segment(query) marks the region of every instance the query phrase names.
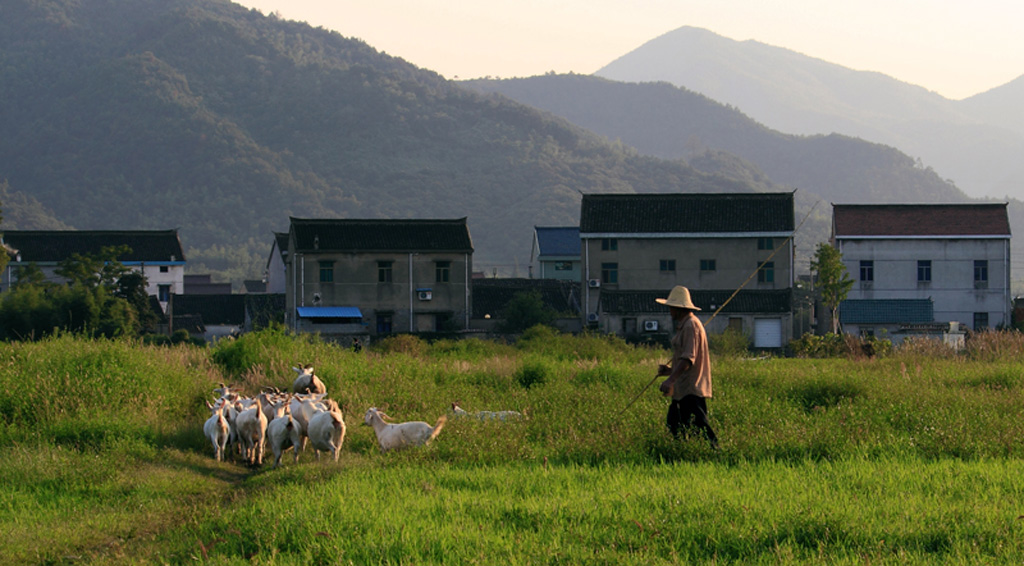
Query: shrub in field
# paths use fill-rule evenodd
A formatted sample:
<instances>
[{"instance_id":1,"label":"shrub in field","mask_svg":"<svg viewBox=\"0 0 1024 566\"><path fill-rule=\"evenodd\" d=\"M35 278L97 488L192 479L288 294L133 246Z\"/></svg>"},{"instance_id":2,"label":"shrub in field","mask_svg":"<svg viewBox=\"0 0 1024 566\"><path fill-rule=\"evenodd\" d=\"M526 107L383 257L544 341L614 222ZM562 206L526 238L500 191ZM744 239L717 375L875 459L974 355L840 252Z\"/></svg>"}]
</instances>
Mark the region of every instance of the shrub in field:
<instances>
[{"instance_id":1,"label":"shrub in field","mask_svg":"<svg viewBox=\"0 0 1024 566\"><path fill-rule=\"evenodd\" d=\"M544 326L535 326L525 331L516 342L516 348L526 353L549 356L563 361L587 359L630 360L638 361L648 357L651 349L646 347L634 347L620 337L613 335L586 333L575 335L561 333L552 328Z\"/></svg>"},{"instance_id":2,"label":"shrub in field","mask_svg":"<svg viewBox=\"0 0 1024 566\"><path fill-rule=\"evenodd\" d=\"M1015 359L1019 361L1024 359L1024 333L1013 330L990 330L972 333L965 342L966 355L972 360L991 361Z\"/></svg>"},{"instance_id":3,"label":"shrub in field","mask_svg":"<svg viewBox=\"0 0 1024 566\"><path fill-rule=\"evenodd\" d=\"M852 359L860 359L884 356L891 354L893 350L891 341L873 336L862 337L846 334L827 334L822 337L807 333L801 337L790 342L788 346L789 351L794 357L809 358L829 358L844 357Z\"/></svg>"},{"instance_id":4,"label":"shrub in field","mask_svg":"<svg viewBox=\"0 0 1024 566\"><path fill-rule=\"evenodd\" d=\"M522 364L515 375L516 380L522 387L527 389L544 384L548 378L548 366L540 360L528 360Z\"/></svg>"},{"instance_id":5,"label":"shrub in field","mask_svg":"<svg viewBox=\"0 0 1024 566\"><path fill-rule=\"evenodd\" d=\"M460 340L446 339L437 341L430 345L429 352L436 357L456 358L467 361L484 359L489 357L510 355L515 351L512 347L498 342L481 340L477 338L469 338Z\"/></svg>"},{"instance_id":6,"label":"shrub in field","mask_svg":"<svg viewBox=\"0 0 1024 566\"><path fill-rule=\"evenodd\" d=\"M732 329L728 329L720 334L708 335L709 350L715 355L721 357L741 357L747 355L749 352L751 344L750 338L742 332Z\"/></svg>"},{"instance_id":7,"label":"shrub in field","mask_svg":"<svg viewBox=\"0 0 1024 566\"><path fill-rule=\"evenodd\" d=\"M789 397L805 410L809 412L819 409L828 409L848 400L852 401L864 394L864 386L851 381L829 380L821 379L814 381L802 383L791 388L788 393Z\"/></svg>"},{"instance_id":8,"label":"shrub in field","mask_svg":"<svg viewBox=\"0 0 1024 566\"><path fill-rule=\"evenodd\" d=\"M390 354L399 353L417 357L425 355L428 349L428 343L417 336L409 334L400 334L387 337L374 343L372 347L373 351L383 354Z\"/></svg>"},{"instance_id":9,"label":"shrub in field","mask_svg":"<svg viewBox=\"0 0 1024 566\"><path fill-rule=\"evenodd\" d=\"M900 357L913 358L948 359L958 358L962 356L958 351L940 340L934 338L916 337L912 337L904 340L895 351Z\"/></svg>"},{"instance_id":10,"label":"shrub in field","mask_svg":"<svg viewBox=\"0 0 1024 566\"><path fill-rule=\"evenodd\" d=\"M236 376L243 375L258 366L263 367L269 375L294 377L289 368L298 364L312 363L317 364L320 353L336 349L335 345L320 341L317 335L303 334L290 334L282 325L275 326L255 332L247 333L236 339L221 340L216 343L211 355L211 360L222 367L229 375Z\"/></svg>"}]
</instances>

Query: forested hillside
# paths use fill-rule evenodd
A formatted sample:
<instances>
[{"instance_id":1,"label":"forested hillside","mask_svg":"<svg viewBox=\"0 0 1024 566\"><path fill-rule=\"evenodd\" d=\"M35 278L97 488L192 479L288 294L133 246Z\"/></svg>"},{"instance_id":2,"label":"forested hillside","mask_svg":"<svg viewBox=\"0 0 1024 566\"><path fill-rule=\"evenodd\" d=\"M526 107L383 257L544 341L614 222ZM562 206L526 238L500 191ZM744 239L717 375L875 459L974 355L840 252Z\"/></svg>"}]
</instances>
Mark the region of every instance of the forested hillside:
<instances>
[{"instance_id":1,"label":"forested hillside","mask_svg":"<svg viewBox=\"0 0 1024 566\"><path fill-rule=\"evenodd\" d=\"M0 180L6 180L3 228L154 229L179 228L191 271L208 271L237 280L261 276L274 231L287 230L288 217L468 217L478 268L506 272L529 261L532 226L577 223L580 192L742 191L773 188L756 170L739 163L729 178L702 173L682 162L648 157L557 118L499 96L482 95L333 32L275 18L221 0L7 0L0 7Z\"/></svg>"},{"instance_id":2,"label":"forested hillside","mask_svg":"<svg viewBox=\"0 0 1024 566\"><path fill-rule=\"evenodd\" d=\"M773 181L815 193L831 202L852 203L897 202L954 202L967 200L967 196L954 185L938 176L935 171L894 148L838 134L809 136L788 135L765 127L735 108L721 104L697 93L665 83L624 83L591 76L570 74L541 76L521 79L464 81L465 85L485 93L499 93L518 101L555 114L592 131L635 147L643 154L669 159L695 159L710 150L730 152L752 163Z\"/></svg>"}]
</instances>

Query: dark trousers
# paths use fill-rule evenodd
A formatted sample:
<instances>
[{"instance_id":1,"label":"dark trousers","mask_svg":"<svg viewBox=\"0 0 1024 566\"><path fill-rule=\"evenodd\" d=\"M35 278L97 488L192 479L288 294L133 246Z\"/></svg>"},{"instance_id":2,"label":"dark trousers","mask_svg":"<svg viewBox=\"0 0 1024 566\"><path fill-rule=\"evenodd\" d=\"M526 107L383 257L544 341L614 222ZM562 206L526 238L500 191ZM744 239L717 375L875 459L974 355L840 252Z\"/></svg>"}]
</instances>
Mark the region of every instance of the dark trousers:
<instances>
[{"instance_id":1,"label":"dark trousers","mask_svg":"<svg viewBox=\"0 0 1024 566\"><path fill-rule=\"evenodd\" d=\"M669 408L667 418L667 425L673 436L678 438L681 431L688 436L689 430L693 428L701 430L713 447L717 447L717 436L709 424L707 412L706 398L693 395L688 395L681 399L672 401Z\"/></svg>"}]
</instances>

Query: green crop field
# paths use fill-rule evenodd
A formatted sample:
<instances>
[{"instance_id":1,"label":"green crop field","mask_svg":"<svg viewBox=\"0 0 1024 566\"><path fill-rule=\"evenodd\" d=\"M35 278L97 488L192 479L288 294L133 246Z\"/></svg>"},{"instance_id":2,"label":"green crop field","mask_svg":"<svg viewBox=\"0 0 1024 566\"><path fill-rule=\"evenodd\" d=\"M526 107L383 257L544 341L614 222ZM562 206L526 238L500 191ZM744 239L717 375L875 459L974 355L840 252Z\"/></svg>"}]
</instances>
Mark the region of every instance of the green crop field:
<instances>
[{"instance_id":1,"label":"green crop field","mask_svg":"<svg viewBox=\"0 0 1024 566\"><path fill-rule=\"evenodd\" d=\"M1024 349L1017 334L979 335L962 355L918 344L878 358L842 359L752 358L722 354L713 357L715 397L708 403L722 449L713 452L702 438L672 440L662 423L668 402L653 387L640 394L668 353L601 336L570 336L535 327L513 345L479 340L425 342L407 335L385 340L359 353L272 329L206 348L145 346L137 343L59 337L35 343L0 343L0 564L1020 564L1024 559ZM296 465L287 454L281 467L249 467L236 458L217 463L201 429L221 381L255 394L264 386L287 388L296 376L290 367L311 362L345 415L348 432L338 463L307 448ZM381 454L371 428L360 424L370 406L384 408L396 421L427 420L450 414L444 430L430 446ZM526 418L501 422L452 417L448 409L455 400L466 410L518 410Z\"/></svg>"}]
</instances>

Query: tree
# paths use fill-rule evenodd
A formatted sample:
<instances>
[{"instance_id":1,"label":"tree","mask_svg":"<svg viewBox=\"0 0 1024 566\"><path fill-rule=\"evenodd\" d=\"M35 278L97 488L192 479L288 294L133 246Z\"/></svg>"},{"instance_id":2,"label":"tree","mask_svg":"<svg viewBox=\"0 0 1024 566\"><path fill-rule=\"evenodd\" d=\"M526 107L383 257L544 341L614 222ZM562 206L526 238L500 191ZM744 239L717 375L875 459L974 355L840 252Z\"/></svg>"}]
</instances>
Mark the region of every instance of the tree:
<instances>
[{"instance_id":1,"label":"tree","mask_svg":"<svg viewBox=\"0 0 1024 566\"><path fill-rule=\"evenodd\" d=\"M811 262L811 271L817 273L817 279L816 284L822 301L830 310L833 334L838 334L838 318L837 313L839 305L847 296L854 283L841 260L842 256L838 249L827 243L819 243Z\"/></svg>"},{"instance_id":2,"label":"tree","mask_svg":"<svg viewBox=\"0 0 1024 566\"><path fill-rule=\"evenodd\" d=\"M503 312L503 322L498 325L498 330L507 333L519 333L537 324L550 325L556 316L555 311L545 305L539 292L534 291L516 293L506 306Z\"/></svg>"}]
</instances>

